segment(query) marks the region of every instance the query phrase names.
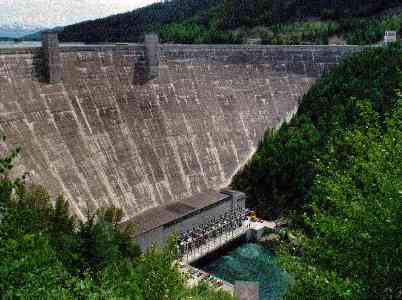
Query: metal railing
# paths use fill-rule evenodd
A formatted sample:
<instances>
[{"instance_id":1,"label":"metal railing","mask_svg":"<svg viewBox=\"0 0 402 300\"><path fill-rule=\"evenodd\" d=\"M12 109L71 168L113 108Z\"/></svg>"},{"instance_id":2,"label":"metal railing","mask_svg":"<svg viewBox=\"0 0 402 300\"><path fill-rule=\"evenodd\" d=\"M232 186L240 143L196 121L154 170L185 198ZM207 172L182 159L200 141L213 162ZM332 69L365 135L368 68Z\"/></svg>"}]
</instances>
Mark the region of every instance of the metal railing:
<instances>
[{"instance_id":1,"label":"metal railing","mask_svg":"<svg viewBox=\"0 0 402 300\"><path fill-rule=\"evenodd\" d=\"M181 232L178 236L176 246L177 257L182 258L186 255L188 261L189 256L193 256L198 253L200 256L204 253L208 252L217 245L220 245L240 234L246 231L247 229L244 225L247 220L250 210L242 208L236 208L238 209L233 209L218 217L214 217L208 220L206 223L196 226L189 230Z\"/></svg>"}]
</instances>

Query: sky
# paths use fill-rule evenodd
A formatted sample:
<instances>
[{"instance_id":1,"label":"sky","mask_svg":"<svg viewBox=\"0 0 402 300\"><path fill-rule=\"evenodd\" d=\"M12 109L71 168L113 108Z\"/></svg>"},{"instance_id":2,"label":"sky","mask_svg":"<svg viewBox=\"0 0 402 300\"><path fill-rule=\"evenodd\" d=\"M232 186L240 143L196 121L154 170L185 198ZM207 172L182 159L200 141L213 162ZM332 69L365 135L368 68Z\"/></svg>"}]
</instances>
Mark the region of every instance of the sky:
<instances>
[{"instance_id":1,"label":"sky","mask_svg":"<svg viewBox=\"0 0 402 300\"><path fill-rule=\"evenodd\" d=\"M157 2L156 0L0 0L0 25L17 23L21 24L45 27L61 26L75 23L86 20L94 19L128 11Z\"/></svg>"}]
</instances>

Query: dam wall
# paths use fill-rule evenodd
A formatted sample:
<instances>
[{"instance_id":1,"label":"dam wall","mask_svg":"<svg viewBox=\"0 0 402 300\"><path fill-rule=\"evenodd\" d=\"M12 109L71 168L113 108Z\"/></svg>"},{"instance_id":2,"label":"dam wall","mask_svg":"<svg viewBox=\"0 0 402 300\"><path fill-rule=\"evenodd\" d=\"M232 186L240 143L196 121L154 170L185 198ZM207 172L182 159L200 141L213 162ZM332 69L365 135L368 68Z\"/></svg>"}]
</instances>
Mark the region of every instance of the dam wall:
<instances>
[{"instance_id":1,"label":"dam wall","mask_svg":"<svg viewBox=\"0 0 402 300\"><path fill-rule=\"evenodd\" d=\"M289 120L298 109L298 101L320 75L340 62L344 57L363 49L351 46L279 46L243 45L159 45L159 65L153 64L150 77L146 49L142 44L132 45L98 45L74 47L60 47L56 82L49 83L45 70L48 65L42 48L0 49L0 131L6 135L8 147L22 146L21 157L13 171L16 176L27 173L34 182L45 185L53 198L62 192L75 215L84 219L86 211L106 206L121 207L127 219L159 206L179 201L184 202L200 194L227 186L238 169L250 158L267 128L277 128L284 120Z\"/></svg>"}]
</instances>

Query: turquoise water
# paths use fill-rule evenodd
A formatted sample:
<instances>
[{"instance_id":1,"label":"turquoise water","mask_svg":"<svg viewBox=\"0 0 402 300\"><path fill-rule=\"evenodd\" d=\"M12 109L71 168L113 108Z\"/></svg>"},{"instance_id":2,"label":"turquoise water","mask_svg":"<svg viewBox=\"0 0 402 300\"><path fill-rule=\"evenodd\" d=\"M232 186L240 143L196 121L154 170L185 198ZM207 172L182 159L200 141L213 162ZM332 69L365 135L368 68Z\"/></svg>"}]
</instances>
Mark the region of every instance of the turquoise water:
<instances>
[{"instance_id":1,"label":"turquoise water","mask_svg":"<svg viewBox=\"0 0 402 300\"><path fill-rule=\"evenodd\" d=\"M281 299L287 290L288 286L287 274L276 265L275 258L269 250L259 244L251 243L241 245L215 260L208 262L202 269L228 282L233 283L237 280L246 281L252 281L259 282L259 292L261 300L266 300Z\"/></svg>"}]
</instances>

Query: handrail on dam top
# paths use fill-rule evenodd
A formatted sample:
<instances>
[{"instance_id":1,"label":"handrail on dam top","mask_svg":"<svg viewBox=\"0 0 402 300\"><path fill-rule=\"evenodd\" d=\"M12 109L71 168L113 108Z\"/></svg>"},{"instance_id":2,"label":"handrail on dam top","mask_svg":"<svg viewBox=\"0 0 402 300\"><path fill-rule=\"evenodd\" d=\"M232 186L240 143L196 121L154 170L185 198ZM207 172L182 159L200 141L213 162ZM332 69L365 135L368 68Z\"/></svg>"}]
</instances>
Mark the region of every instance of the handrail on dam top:
<instances>
[{"instance_id":1,"label":"handrail on dam top","mask_svg":"<svg viewBox=\"0 0 402 300\"><path fill-rule=\"evenodd\" d=\"M371 45L362 47L361 45L291 45L247 44L186 44L164 43L160 43L157 35L152 33L145 35L144 43L118 42L101 42L97 43L77 42L73 42L59 43L58 46L62 52L66 52L79 50L86 51L96 51L102 49L112 49L144 47L144 44L151 43L152 39L157 40L161 50L178 49L178 50L187 49L238 49L242 50L253 49L280 49L284 50L288 49L292 50L297 49L304 49L308 50L319 49L339 49L343 48L348 49L357 47L362 48L378 47L382 45ZM20 52L27 52L36 50L43 47L44 41L39 42L26 42L24 41L14 45L5 45L0 44L0 53L3 54L11 53L15 51ZM53 35L53 37L57 39L58 34L55 32L44 32L42 33Z\"/></svg>"},{"instance_id":2,"label":"handrail on dam top","mask_svg":"<svg viewBox=\"0 0 402 300\"><path fill-rule=\"evenodd\" d=\"M355 47L364 48L374 48L381 47L381 45L364 45L366 46L358 45L327 45L323 44L309 45L305 44L295 45L285 45L263 44L265 45L258 44L254 45L246 44L184 44L164 43L160 43L161 50L162 49L176 48L181 49L224 49L270 49L268 48L277 49L310 49L318 48L316 49L333 48L357 48ZM143 47L144 43L124 43L120 42L110 43L97 43L75 42L59 42L59 46L62 50L66 51L78 49L82 49L95 50L103 48L107 48L116 49L120 48ZM42 42L30 42L23 42L13 45L4 45L0 44L0 51L4 51L8 50L13 51L20 49L27 50L34 50L42 47Z\"/></svg>"}]
</instances>

